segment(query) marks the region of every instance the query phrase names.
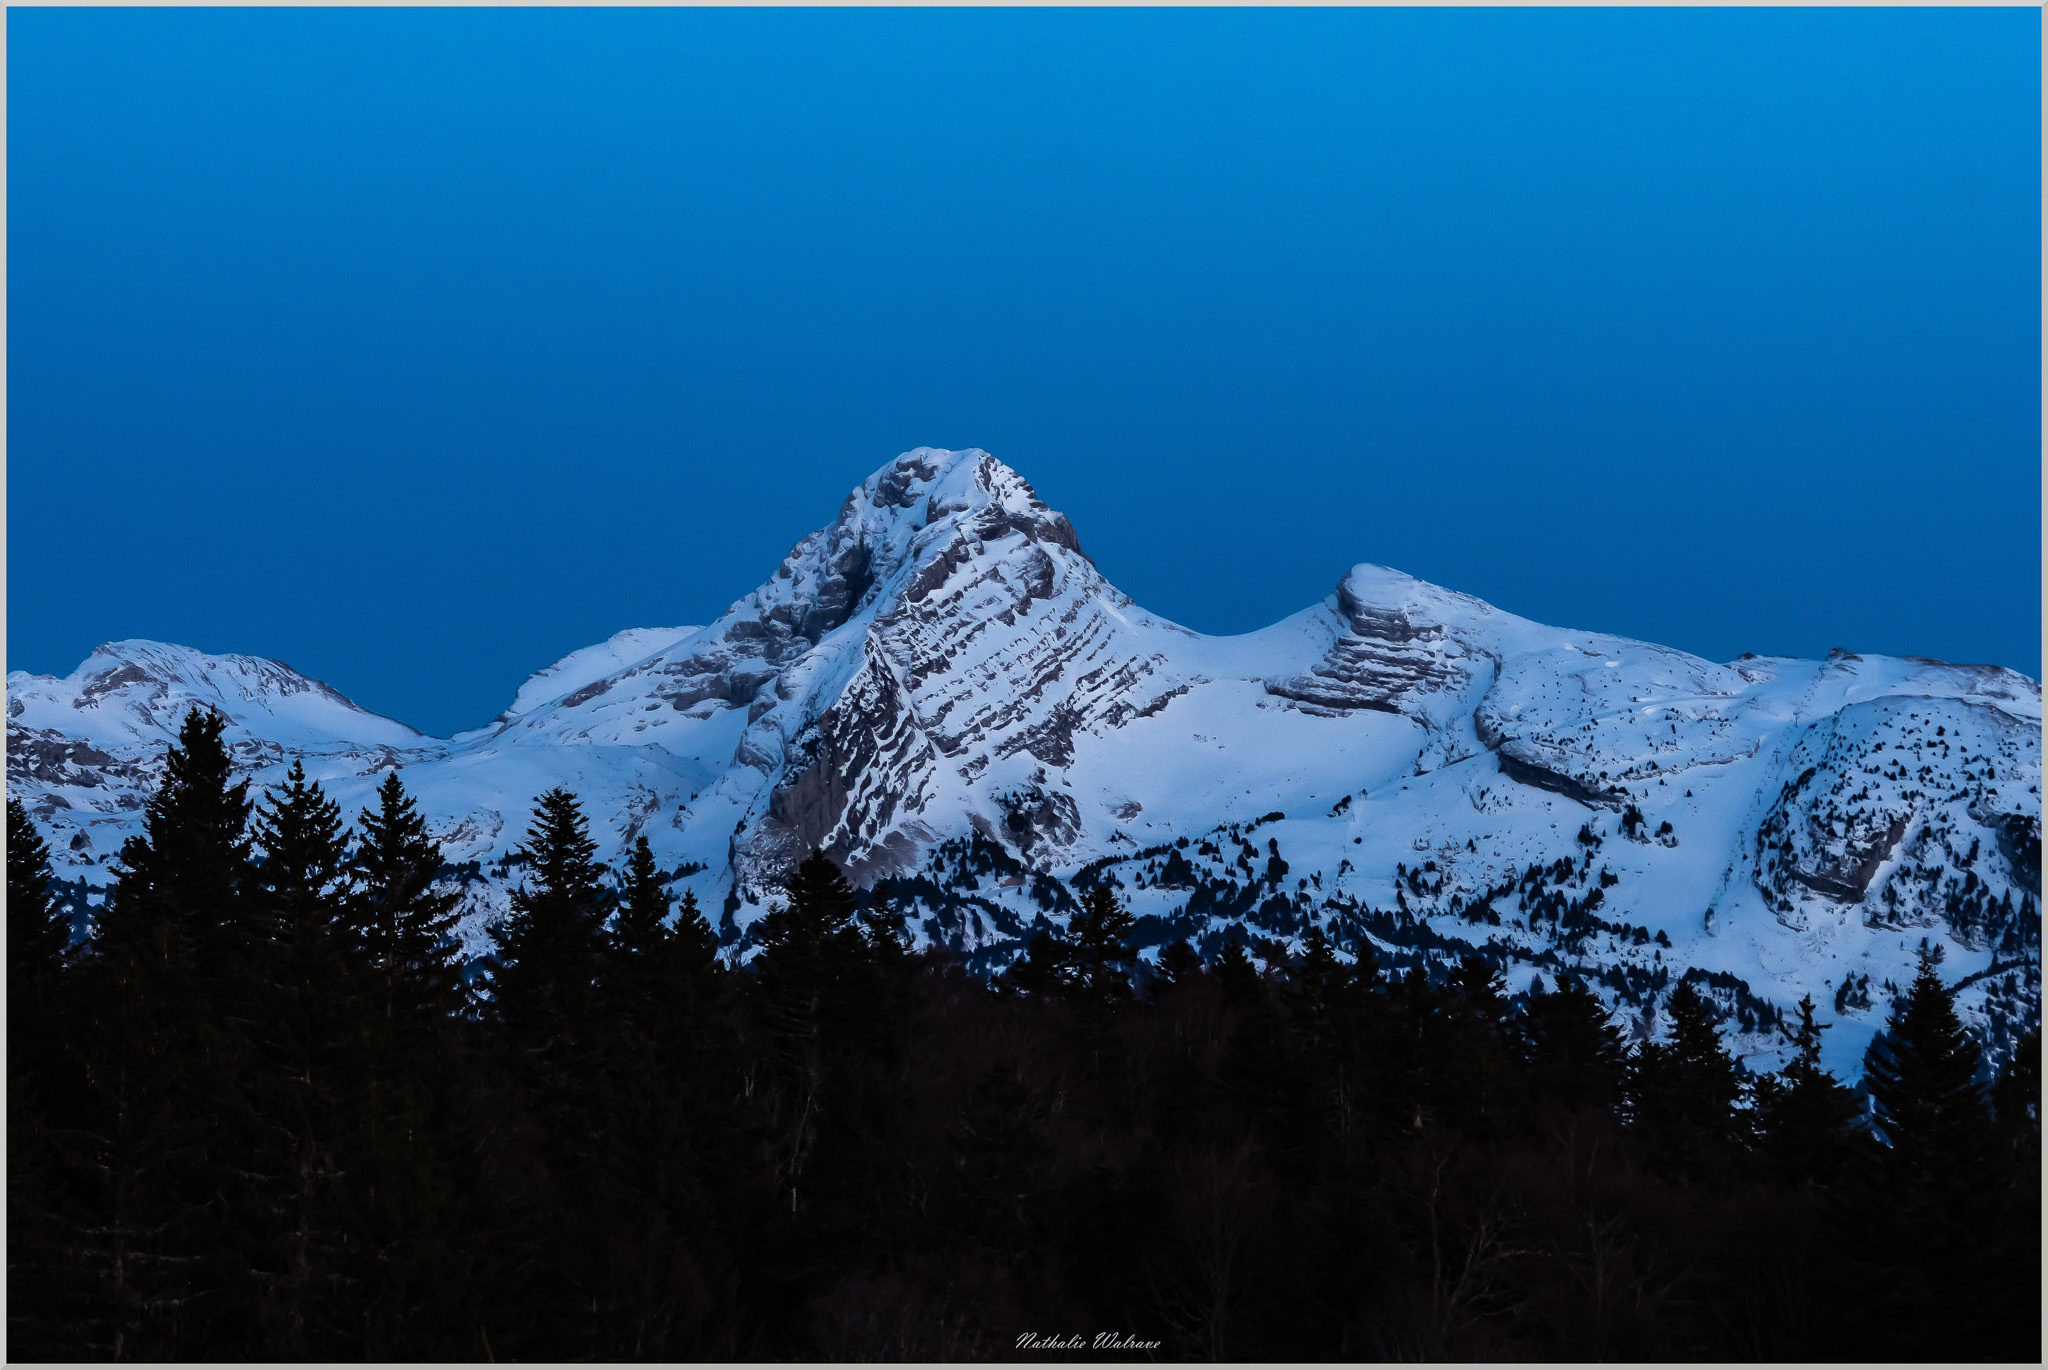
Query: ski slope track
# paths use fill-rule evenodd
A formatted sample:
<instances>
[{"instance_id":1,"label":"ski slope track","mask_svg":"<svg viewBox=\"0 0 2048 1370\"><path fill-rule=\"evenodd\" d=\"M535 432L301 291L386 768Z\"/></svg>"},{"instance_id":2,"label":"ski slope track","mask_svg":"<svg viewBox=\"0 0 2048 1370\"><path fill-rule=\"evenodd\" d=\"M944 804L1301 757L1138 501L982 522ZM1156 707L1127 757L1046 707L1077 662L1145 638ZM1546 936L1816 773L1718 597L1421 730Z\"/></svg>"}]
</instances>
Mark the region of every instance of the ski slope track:
<instances>
[{"instance_id":1,"label":"ski slope track","mask_svg":"<svg viewBox=\"0 0 2048 1370\"><path fill-rule=\"evenodd\" d=\"M534 674L492 724L445 740L421 735L276 662L135 640L105 644L67 678L9 674L7 783L40 824L81 924L110 882L188 708L221 710L237 765L261 787L278 783L295 757L354 815L393 768L418 800L466 897L461 936L477 952L521 875L517 855L535 795L558 784L581 796L605 857L616 863L640 834L708 911L737 955L792 862L821 845L865 888L886 880L921 939L951 945L984 970L1005 965L1037 927L1062 923L1089 882L1115 881L1151 948L1183 935L1211 954L1227 936L1294 947L1312 922L1349 950L1368 940L1386 966L1440 965L1476 949L1500 963L1513 990L1580 974L1643 1036L1658 1032L1657 1006L1684 979L1714 998L1734 1046L1759 1070L1781 1059L1779 1017L1808 992L1822 1008L1830 1066L1851 1077L1924 939L1941 945L1966 1018L1997 1061L2040 1012L2040 684L2010 670L1838 652L1821 662L1749 656L1721 665L1649 643L1540 625L1377 565L1354 566L1322 603L1242 637L1207 637L1143 611L1100 576L1068 521L988 453L916 449L877 471L757 589L708 626L629 630Z\"/></svg>"}]
</instances>

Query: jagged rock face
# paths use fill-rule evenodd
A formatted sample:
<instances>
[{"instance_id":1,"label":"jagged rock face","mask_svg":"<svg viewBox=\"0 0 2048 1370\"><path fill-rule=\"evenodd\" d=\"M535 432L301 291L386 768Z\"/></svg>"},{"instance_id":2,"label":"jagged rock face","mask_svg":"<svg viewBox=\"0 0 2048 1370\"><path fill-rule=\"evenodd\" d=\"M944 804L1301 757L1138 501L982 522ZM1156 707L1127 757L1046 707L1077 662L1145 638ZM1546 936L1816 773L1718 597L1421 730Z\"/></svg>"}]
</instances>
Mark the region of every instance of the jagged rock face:
<instances>
[{"instance_id":1,"label":"jagged rock face","mask_svg":"<svg viewBox=\"0 0 2048 1370\"><path fill-rule=\"evenodd\" d=\"M987 454L918 452L886 468L848 499L835 526L800 543L777 579L816 590L797 597L785 615L817 630L788 655L770 703L751 718L745 751L770 781L766 817L738 849L742 878L766 885L816 845L868 880L916 866L923 848L954 826L961 811L987 817L993 781L1014 776L1022 765L1063 767L1073 760L1076 734L1158 709L1181 683L1143 634L1155 623L1100 577L1064 517L1047 509L1022 479ZM1061 824L1040 829L1040 856L1056 861ZM936 825L925 817L936 803L955 811ZM779 602L734 625L773 618Z\"/></svg>"},{"instance_id":2,"label":"jagged rock face","mask_svg":"<svg viewBox=\"0 0 2048 1370\"><path fill-rule=\"evenodd\" d=\"M1944 928L1965 947L1988 948L2016 931L2008 912L2016 897L2038 893L2038 858L2022 845L2028 815L2009 825L2000 809L2038 800L2039 733L1997 708L1973 703L1938 709L1907 696L1852 704L1807 727L1788 752L1786 767L1797 767L1756 829L1753 880L1766 901L1788 926L1805 928L1808 902L1798 897L1804 890L1836 905L1857 905L1873 928Z\"/></svg>"},{"instance_id":3,"label":"jagged rock face","mask_svg":"<svg viewBox=\"0 0 2048 1370\"><path fill-rule=\"evenodd\" d=\"M1918 937L1942 938L1968 988L1961 1006L1996 1054L2039 1012L2040 686L2008 670L1845 654L1820 663L1756 657L1721 665L1648 643L1540 625L1381 566L1354 566L1326 599L1258 633L1211 639L1146 613L1101 578L1067 521L986 452L916 449L876 471L754 591L705 628L631 629L535 673L492 725L445 740L421 737L277 663L142 642L111 643L67 678L9 676L9 782L45 830L61 877L104 888L188 707L220 708L238 769L263 787L298 757L353 817L389 768L401 770L466 897L461 934L474 947L504 910L535 796L559 784L582 796L605 859L617 861L639 835L741 944L792 864L822 846L860 883L913 874L915 931L991 967L1018 952L1036 919L1066 917L1077 870L1117 880L1151 943L1181 935L1209 948L1231 928L1294 943L1313 921L1345 947L1368 937L1395 967L1481 951L1510 975L1578 973L1631 1012L1683 976L1716 997L1752 1055L1776 1049L1768 1018L1806 993L1839 1006L1830 1064L1849 1073L1887 1007L1877 985L1907 983Z\"/></svg>"},{"instance_id":4,"label":"jagged rock face","mask_svg":"<svg viewBox=\"0 0 2048 1370\"><path fill-rule=\"evenodd\" d=\"M1385 589L1384 579L1369 579L1362 568L1338 583L1334 607L1347 626L1321 659L1305 673L1266 682L1269 692L1309 706L1335 710L1370 709L1399 714L1403 701L1434 692L1462 690L1471 678L1463 643L1448 634L1443 625L1373 592Z\"/></svg>"}]
</instances>

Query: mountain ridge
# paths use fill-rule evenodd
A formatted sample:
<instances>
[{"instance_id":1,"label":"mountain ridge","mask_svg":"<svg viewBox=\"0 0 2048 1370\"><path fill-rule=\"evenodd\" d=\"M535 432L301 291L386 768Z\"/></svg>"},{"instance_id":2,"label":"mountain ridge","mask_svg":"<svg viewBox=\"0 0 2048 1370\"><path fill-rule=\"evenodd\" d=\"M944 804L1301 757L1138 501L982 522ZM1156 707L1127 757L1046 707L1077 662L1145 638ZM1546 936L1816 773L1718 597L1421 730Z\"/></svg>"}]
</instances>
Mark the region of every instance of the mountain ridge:
<instances>
[{"instance_id":1,"label":"mountain ridge","mask_svg":"<svg viewBox=\"0 0 2048 1370\"><path fill-rule=\"evenodd\" d=\"M476 949L517 875L508 858L535 794L558 783L583 795L606 858L643 836L722 919L722 937L742 950L782 871L817 844L861 883L911 888L913 930L990 968L1013 955L1033 926L1065 916L1058 884L1112 878L1151 932L1203 939L1250 935L1292 946L1309 921L1427 965L1463 945L1523 975L1592 972L1617 1009L1644 1009L1677 976L1721 977L1722 1007L1758 1055L1799 990L1837 1003L1839 1053L1866 1039L1887 983L1906 984L1914 935L1943 938L1974 985L1966 1007L1993 1050L2039 1002L2039 684L2012 671L1842 652L1821 663L1754 656L1723 664L1612 635L1547 627L1383 566L1355 565L1323 600L1254 633L1208 637L1145 611L1102 577L1067 520L989 453L918 448L876 470L754 590L702 628L631 629L535 672L489 726L429 739L277 664L127 639L63 679L9 673L9 774L71 879L103 886L186 706L221 707L238 767L267 785L296 757L349 807L395 767L415 792L465 889L464 938ZM1162 846L1192 874L1161 885ZM1252 826L1258 827L1272 850L1243 855Z\"/></svg>"}]
</instances>

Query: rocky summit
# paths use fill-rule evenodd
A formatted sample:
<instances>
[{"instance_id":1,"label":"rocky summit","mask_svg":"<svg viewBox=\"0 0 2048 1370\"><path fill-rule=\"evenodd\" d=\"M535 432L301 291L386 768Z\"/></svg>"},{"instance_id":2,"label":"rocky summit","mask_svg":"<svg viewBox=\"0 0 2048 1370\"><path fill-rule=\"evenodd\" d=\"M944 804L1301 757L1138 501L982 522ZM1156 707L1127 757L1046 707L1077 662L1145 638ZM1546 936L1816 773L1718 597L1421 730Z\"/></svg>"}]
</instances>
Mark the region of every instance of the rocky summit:
<instances>
[{"instance_id":1,"label":"rocky summit","mask_svg":"<svg viewBox=\"0 0 2048 1370\"><path fill-rule=\"evenodd\" d=\"M278 783L294 757L353 813L393 768L418 800L466 897L463 936L475 951L521 877L517 852L535 795L558 784L579 794L610 860L640 836L714 915L736 956L795 860L820 845L863 887L886 886L919 937L994 970L1095 881L1118 884L1149 949L1183 936L1208 953L1233 936L1280 956L1315 922L1344 949L1370 938L1384 964L1437 966L1481 950L1520 991L1536 976L1582 975L1645 1038L1668 991L1690 980L1718 1004L1732 1043L1759 1070L1777 1063L1783 1017L1804 993L1821 1005L1831 1067L1851 1076L1923 941L1941 945L1966 1018L1996 1063L2040 1012L2040 685L2008 669L1836 652L1819 662L1752 656L1721 664L1627 638L1543 626L1377 565L1352 567L1325 600L1254 634L1210 638L1143 611L1100 576L1072 525L987 452L916 449L874 473L756 589L709 626L628 630L534 674L490 725L446 739L423 736L276 662L130 639L102 646L68 677L8 675L8 784L41 826L81 928L105 893L187 709L219 709L237 762L258 786Z\"/></svg>"}]
</instances>

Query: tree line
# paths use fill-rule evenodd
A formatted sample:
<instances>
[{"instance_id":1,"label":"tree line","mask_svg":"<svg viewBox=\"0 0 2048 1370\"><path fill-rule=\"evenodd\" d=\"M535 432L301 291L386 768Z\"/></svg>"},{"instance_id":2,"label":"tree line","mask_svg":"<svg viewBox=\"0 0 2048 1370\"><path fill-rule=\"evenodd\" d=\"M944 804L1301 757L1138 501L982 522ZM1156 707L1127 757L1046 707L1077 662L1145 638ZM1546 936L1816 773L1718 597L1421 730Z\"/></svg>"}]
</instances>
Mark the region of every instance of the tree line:
<instances>
[{"instance_id":1,"label":"tree line","mask_svg":"<svg viewBox=\"0 0 2048 1370\"><path fill-rule=\"evenodd\" d=\"M799 865L740 965L639 839L621 871L604 868L573 794L541 795L522 849L524 879L486 957L464 967L438 850L395 773L353 822L301 770L260 798L233 777L219 715L191 713L90 937L76 947L51 895L48 854L19 803L8 800L8 1352L16 1359L1921 1359L2040 1359L2039 1027L1990 1079L1930 950L1868 1055L1866 1101L1822 1069L1814 1005L1802 1002L1784 1070L1750 1078L1721 1045L1713 1005L1682 984L1663 1007L1669 1030L1628 1040L1587 987L1567 980L1514 997L1487 960L1384 974L1365 939L1347 960L1312 926L1297 953L1256 959L1233 941L1208 965L1183 941L1143 962L1112 885L1086 889L1078 913L991 981L941 948L914 950L889 887L859 893L822 853Z\"/></svg>"}]
</instances>

